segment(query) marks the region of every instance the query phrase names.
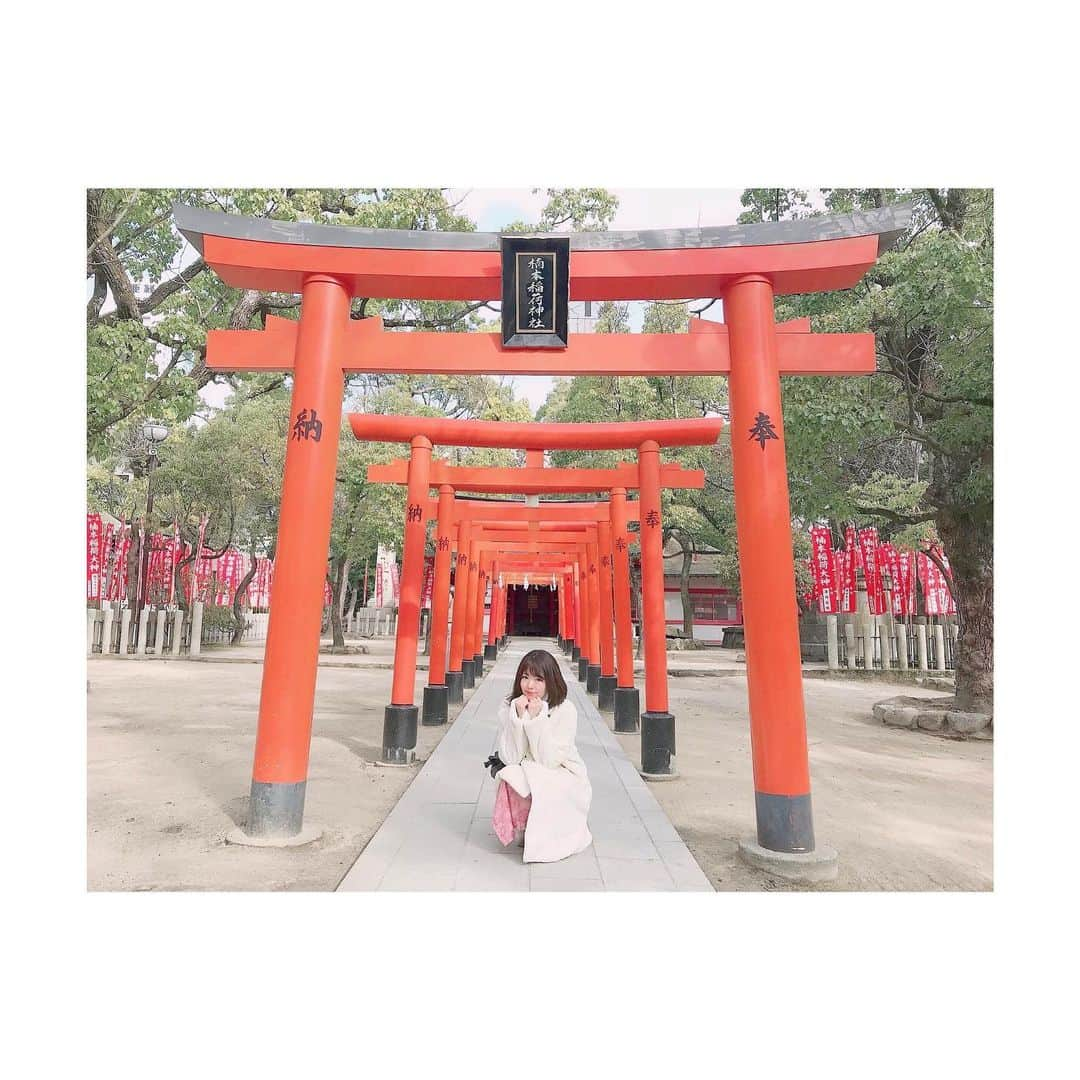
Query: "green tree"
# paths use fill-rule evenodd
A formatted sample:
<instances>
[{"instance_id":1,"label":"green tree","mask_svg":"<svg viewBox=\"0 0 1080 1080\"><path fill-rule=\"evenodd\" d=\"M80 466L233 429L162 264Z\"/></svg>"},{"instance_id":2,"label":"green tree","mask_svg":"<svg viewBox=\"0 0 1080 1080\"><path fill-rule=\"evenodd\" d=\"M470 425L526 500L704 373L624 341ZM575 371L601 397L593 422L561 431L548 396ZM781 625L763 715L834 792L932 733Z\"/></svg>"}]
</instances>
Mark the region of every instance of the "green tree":
<instances>
[{"instance_id":1,"label":"green tree","mask_svg":"<svg viewBox=\"0 0 1080 1080\"><path fill-rule=\"evenodd\" d=\"M537 223L529 224L519 220L506 225L501 232L546 232L557 231L568 225L570 231L606 231L618 208L618 198L603 188L550 189L546 191L548 199ZM541 189L533 188L533 194Z\"/></svg>"},{"instance_id":2,"label":"green tree","mask_svg":"<svg viewBox=\"0 0 1080 1080\"><path fill-rule=\"evenodd\" d=\"M878 363L871 378L786 378L783 393L793 512L803 517L878 523L885 535L941 540L949 557L961 628L956 684L958 705L992 709L993 686L993 198L989 190L955 189L833 189L823 192L830 212L872 209L901 199L914 203L913 225L895 249L883 255L855 289L779 300L777 319L811 315L815 331L875 331Z\"/></svg>"},{"instance_id":3,"label":"green tree","mask_svg":"<svg viewBox=\"0 0 1080 1080\"><path fill-rule=\"evenodd\" d=\"M808 192L804 190L776 188L777 189L747 189L743 191L740 202L747 209L737 217L737 224L747 224L796 218L810 216L813 211L808 199Z\"/></svg>"}]
</instances>

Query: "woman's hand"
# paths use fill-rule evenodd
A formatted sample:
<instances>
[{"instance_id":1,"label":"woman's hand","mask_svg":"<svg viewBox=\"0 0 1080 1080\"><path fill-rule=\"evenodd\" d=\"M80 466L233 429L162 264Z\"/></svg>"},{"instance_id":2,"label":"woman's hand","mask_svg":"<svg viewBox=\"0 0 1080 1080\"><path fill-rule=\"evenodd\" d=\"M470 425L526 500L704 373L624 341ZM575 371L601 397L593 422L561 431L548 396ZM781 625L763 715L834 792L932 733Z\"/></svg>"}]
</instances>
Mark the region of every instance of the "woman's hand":
<instances>
[{"instance_id":1,"label":"woman's hand","mask_svg":"<svg viewBox=\"0 0 1080 1080\"><path fill-rule=\"evenodd\" d=\"M529 697L526 701L526 709L530 718L536 718L540 713L543 707L543 702L541 698L537 697Z\"/></svg>"},{"instance_id":2,"label":"woman's hand","mask_svg":"<svg viewBox=\"0 0 1080 1080\"><path fill-rule=\"evenodd\" d=\"M527 707L525 697L523 695L513 700L513 705L518 719L525 719Z\"/></svg>"}]
</instances>

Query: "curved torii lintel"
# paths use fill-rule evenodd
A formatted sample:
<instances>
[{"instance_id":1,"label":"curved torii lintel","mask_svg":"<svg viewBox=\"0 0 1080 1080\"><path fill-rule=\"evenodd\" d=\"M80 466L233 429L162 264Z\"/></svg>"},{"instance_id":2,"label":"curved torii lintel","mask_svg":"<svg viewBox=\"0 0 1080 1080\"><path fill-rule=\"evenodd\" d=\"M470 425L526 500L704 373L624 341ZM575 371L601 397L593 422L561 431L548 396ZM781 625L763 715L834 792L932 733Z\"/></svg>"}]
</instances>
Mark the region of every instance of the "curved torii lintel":
<instances>
[{"instance_id":1,"label":"curved torii lintel","mask_svg":"<svg viewBox=\"0 0 1080 1080\"><path fill-rule=\"evenodd\" d=\"M677 299L719 295L730 281L749 274L767 275L777 295L851 288L906 228L911 218L911 205L894 204L869 212L732 226L571 234L570 299L577 300ZM498 233L388 230L283 221L229 214L174 203L173 214L178 228L229 286L298 293L306 277L316 273L332 274L344 283L352 295L439 300L494 300L501 296L501 257Z\"/></svg>"}]
</instances>

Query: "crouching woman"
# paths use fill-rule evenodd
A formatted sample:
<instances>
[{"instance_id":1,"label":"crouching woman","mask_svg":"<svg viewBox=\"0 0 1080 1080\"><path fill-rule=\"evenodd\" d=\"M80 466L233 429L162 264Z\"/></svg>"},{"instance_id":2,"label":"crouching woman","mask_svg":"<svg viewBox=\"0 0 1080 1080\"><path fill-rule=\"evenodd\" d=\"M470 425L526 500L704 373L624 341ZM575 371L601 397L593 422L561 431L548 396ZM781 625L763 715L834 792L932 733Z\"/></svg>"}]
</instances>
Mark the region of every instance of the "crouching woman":
<instances>
[{"instance_id":1,"label":"crouching woman","mask_svg":"<svg viewBox=\"0 0 1080 1080\"><path fill-rule=\"evenodd\" d=\"M492 773L498 781L493 821L498 837L505 846L524 830L524 862L553 862L585 850L593 841L586 822L592 794L587 771L576 745L577 709L567 698L567 687L554 657L543 649L528 652L519 665L510 694L500 708Z\"/></svg>"}]
</instances>

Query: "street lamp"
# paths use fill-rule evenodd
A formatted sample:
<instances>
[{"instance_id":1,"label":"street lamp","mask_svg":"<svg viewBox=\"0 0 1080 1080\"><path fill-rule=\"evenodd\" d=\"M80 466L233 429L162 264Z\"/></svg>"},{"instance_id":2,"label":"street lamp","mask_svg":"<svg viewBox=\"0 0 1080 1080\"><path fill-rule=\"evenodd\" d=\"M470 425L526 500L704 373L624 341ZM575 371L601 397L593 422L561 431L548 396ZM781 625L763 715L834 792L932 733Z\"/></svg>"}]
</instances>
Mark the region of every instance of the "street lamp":
<instances>
[{"instance_id":1,"label":"street lamp","mask_svg":"<svg viewBox=\"0 0 1080 1080\"><path fill-rule=\"evenodd\" d=\"M140 608L146 606L148 601L148 567L152 508L153 504L152 483L153 473L158 464L157 445L164 442L169 434L169 429L162 421L147 417L143 424L141 434L148 444L148 486L146 511L143 534L143 548L141 562L140 587L137 594Z\"/></svg>"}]
</instances>

